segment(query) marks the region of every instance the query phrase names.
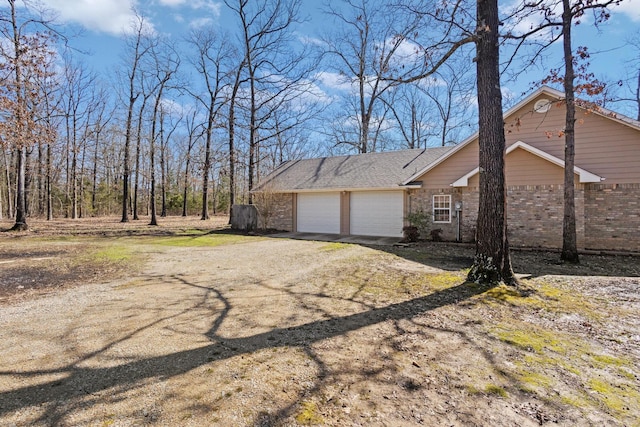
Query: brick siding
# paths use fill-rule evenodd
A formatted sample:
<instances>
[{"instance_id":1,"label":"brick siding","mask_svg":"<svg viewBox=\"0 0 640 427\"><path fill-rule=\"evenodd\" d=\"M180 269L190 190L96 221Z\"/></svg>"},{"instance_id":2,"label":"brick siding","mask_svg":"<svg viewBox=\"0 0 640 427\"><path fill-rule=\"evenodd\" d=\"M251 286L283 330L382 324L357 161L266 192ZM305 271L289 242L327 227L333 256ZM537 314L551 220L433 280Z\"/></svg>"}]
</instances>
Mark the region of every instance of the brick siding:
<instances>
[{"instance_id":1,"label":"brick siding","mask_svg":"<svg viewBox=\"0 0 640 427\"><path fill-rule=\"evenodd\" d=\"M640 184L589 184L575 189L577 243L579 249L610 250L640 252ZM508 233L511 246L520 247L562 248L563 185L533 185L531 186L511 186L507 188L508 200ZM474 241L479 194L477 187L469 187L462 189L427 189L413 190L410 194L409 210L414 211L420 208L431 215L433 195L440 194L452 194L452 206L458 201L462 201L463 207L460 218L461 240L467 242ZM442 228L441 236L445 240L456 240L457 220L453 214L451 223L431 223L431 228Z\"/></svg>"},{"instance_id":2,"label":"brick siding","mask_svg":"<svg viewBox=\"0 0 640 427\"><path fill-rule=\"evenodd\" d=\"M640 184L590 184L585 191L585 204L586 216L591 219L587 222L585 245L586 249L601 249L631 251L640 251Z\"/></svg>"},{"instance_id":3,"label":"brick siding","mask_svg":"<svg viewBox=\"0 0 640 427\"><path fill-rule=\"evenodd\" d=\"M285 231L293 231L293 194L289 193L284 194L278 193L272 193L262 197L255 197L254 203L255 203L259 213L258 218L258 228L265 228L265 219L267 220L266 227L273 229ZM265 218L264 212L268 212Z\"/></svg>"}]
</instances>

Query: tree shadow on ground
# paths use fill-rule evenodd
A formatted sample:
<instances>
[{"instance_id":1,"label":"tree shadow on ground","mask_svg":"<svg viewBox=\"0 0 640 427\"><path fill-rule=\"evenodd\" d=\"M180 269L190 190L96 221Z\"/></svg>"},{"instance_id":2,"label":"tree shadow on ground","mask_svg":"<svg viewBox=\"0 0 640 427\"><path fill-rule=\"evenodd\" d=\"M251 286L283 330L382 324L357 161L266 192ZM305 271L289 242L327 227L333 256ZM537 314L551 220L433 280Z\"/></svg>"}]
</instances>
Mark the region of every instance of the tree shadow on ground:
<instances>
[{"instance_id":1,"label":"tree shadow on ground","mask_svg":"<svg viewBox=\"0 0 640 427\"><path fill-rule=\"evenodd\" d=\"M560 252L550 250L527 250L512 248L511 257L513 268L516 274L530 275L532 277L539 277L549 275L585 276L640 277L640 255L620 254L580 254L580 264L564 263L560 261ZM384 251L431 267L449 271L458 271L469 268L472 264L475 251L474 245L443 242L422 242L408 247L384 246L372 246L372 248Z\"/></svg>"},{"instance_id":2,"label":"tree shadow on ground","mask_svg":"<svg viewBox=\"0 0 640 427\"><path fill-rule=\"evenodd\" d=\"M458 303L486 291L489 287L465 283L421 297L349 315L325 319L285 328L275 328L266 332L240 338L227 338L220 336L219 331L221 326L232 307L223 295L215 289L190 283L183 280L183 284L201 288L209 295L223 304L224 308L211 319L212 327L206 334L212 343L199 348L180 351L165 355L137 360L115 366L103 367L91 367L81 366L81 360L60 368L29 371L25 372L8 370L0 374L17 378L30 378L48 375L64 375L63 379L58 378L0 393L0 415L31 407L44 407L48 408L39 421L44 422L60 422L66 414L60 413L63 403L76 401L112 388L120 391L135 387L143 381L154 378L169 378L186 373L202 365L269 348L286 347L300 347L314 359L310 344L383 322L407 319L440 307ZM87 357L93 357L102 350L92 353ZM113 347L113 343L104 348Z\"/></svg>"}]
</instances>

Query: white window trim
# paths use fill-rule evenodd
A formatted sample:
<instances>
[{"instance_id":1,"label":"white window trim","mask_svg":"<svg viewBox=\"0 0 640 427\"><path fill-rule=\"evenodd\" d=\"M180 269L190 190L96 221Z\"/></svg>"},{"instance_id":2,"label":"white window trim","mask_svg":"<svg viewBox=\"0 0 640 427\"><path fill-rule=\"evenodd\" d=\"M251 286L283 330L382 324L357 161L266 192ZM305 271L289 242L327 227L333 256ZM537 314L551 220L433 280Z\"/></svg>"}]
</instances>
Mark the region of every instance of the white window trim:
<instances>
[{"instance_id":1,"label":"white window trim","mask_svg":"<svg viewBox=\"0 0 640 427\"><path fill-rule=\"evenodd\" d=\"M432 213L433 223L451 223L452 215L452 200L451 195L441 194L437 194L439 195L433 195L432 200ZM448 213L449 213L447 221L436 221L436 199L438 197L446 197L448 200ZM446 208L437 208L439 210L443 210Z\"/></svg>"}]
</instances>

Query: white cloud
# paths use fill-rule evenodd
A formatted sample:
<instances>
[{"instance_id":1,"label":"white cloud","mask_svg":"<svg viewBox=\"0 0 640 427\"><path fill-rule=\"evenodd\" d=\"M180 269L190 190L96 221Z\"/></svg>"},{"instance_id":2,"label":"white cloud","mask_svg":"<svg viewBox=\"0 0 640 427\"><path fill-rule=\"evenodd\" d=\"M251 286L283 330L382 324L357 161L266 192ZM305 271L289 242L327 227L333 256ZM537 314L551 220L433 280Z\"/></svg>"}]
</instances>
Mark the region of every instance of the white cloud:
<instances>
[{"instance_id":1,"label":"white cloud","mask_svg":"<svg viewBox=\"0 0 640 427\"><path fill-rule=\"evenodd\" d=\"M143 0L40 0L44 6L56 12L61 22L78 24L92 31L101 32L117 35L130 31L132 24L135 20L134 9L140 10L144 16L146 8L153 7L153 5L178 9L204 10L215 17L220 17L222 3L212 0L155 0L151 1ZM205 19L212 20L205 17L192 21L191 26L202 25ZM148 29L153 32L154 26L150 20L147 20Z\"/></svg>"},{"instance_id":2,"label":"white cloud","mask_svg":"<svg viewBox=\"0 0 640 427\"><path fill-rule=\"evenodd\" d=\"M352 82L347 78L339 73L329 72L325 71L318 73L316 77L319 82L328 88L341 91L351 91L353 86Z\"/></svg>"},{"instance_id":3,"label":"white cloud","mask_svg":"<svg viewBox=\"0 0 640 427\"><path fill-rule=\"evenodd\" d=\"M136 4L136 0L42 0L42 3L47 7L59 13L60 20L79 24L88 29L99 32L104 32L118 35L129 30L135 17L133 12L133 8Z\"/></svg>"},{"instance_id":4,"label":"white cloud","mask_svg":"<svg viewBox=\"0 0 640 427\"><path fill-rule=\"evenodd\" d=\"M175 8L182 7L189 7L196 10L204 9L208 10L212 12L217 16L219 16L221 11L222 3L212 0L159 0L159 4L163 6L171 7Z\"/></svg>"},{"instance_id":5,"label":"white cloud","mask_svg":"<svg viewBox=\"0 0 640 427\"><path fill-rule=\"evenodd\" d=\"M635 22L640 22L640 0L626 0L622 2L617 6L612 8L612 10L621 12L625 14L632 20Z\"/></svg>"},{"instance_id":6,"label":"white cloud","mask_svg":"<svg viewBox=\"0 0 640 427\"><path fill-rule=\"evenodd\" d=\"M196 19L190 21L189 23L189 27L195 29L197 29L205 27L211 25L213 21L213 19L208 17L204 17Z\"/></svg>"}]
</instances>

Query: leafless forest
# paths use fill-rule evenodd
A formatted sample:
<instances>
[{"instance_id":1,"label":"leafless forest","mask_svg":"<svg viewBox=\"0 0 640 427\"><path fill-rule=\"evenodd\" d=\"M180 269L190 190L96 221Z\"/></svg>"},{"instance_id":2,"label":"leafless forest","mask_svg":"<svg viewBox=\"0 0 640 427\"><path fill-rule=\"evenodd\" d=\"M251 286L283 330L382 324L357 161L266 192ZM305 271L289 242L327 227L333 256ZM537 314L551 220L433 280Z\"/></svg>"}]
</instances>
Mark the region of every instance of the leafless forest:
<instances>
[{"instance_id":1,"label":"leafless forest","mask_svg":"<svg viewBox=\"0 0 640 427\"><path fill-rule=\"evenodd\" d=\"M23 223L28 218L75 218L118 214L125 221L151 216L200 214L204 220L211 214L227 211L232 203L251 201L250 188L283 161L310 156L353 153L454 144L477 129L476 90L474 57L477 40L475 4L458 1L456 7L433 7L428 4L358 0L331 3L322 10L329 25L318 36L299 36L308 19L300 11L300 0L226 0L224 7L235 18L235 32L206 27L192 31L184 41L169 38L149 27L145 16L139 13L121 39L121 60L109 70L94 71L87 64L85 54L74 49L74 36L34 2L7 0L0 10L0 140L1 144L0 215ZM562 29L549 24L544 42L527 43L527 34L515 34L519 23L550 5L524 5L512 13L502 29L505 52L503 80L518 73L507 66L516 57L534 63L544 57L544 48L556 40ZM331 79L349 90L321 91L318 85ZM622 90L608 97L634 101L632 94ZM600 2L604 11L611 2ZM551 12L549 22L559 18Z\"/></svg>"}]
</instances>

